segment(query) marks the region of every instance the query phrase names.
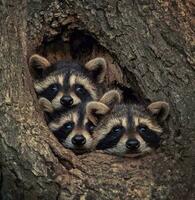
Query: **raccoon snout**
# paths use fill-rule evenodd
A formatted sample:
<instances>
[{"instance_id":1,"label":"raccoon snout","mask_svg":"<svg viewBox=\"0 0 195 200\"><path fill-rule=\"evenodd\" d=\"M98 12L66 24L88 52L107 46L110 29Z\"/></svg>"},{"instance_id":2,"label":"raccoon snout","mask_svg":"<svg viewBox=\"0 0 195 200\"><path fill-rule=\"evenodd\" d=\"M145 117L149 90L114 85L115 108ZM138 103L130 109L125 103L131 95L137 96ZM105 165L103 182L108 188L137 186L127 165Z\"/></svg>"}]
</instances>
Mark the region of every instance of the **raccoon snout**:
<instances>
[{"instance_id":1,"label":"raccoon snout","mask_svg":"<svg viewBox=\"0 0 195 200\"><path fill-rule=\"evenodd\" d=\"M73 98L70 96L63 96L60 100L61 104L65 106L71 106L73 103Z\"/></svg>"},{"instance_id":2,"label":"raccoon snout","mask_svg":"<svg viewBox=\"0 0 195 200\"><path fill-rule=\"evenodd\" d=\"M140 144L140 142L136 139L129 139L128 141L127 139L126 146L129 150L137 150L139 148Z\"/></svg>"},{"instance_id":3,"label":"raccoon snout","mask_svg":"<svg viewBox=\"0 0 195 200\"><path fill-rule=\"evenodd\" d=\"M75 146L76 145L80 146L85 144L86 142L86 140L84 136L82 135L77 135L72 138L72 142Z\"/></svg>"}]
</instances>

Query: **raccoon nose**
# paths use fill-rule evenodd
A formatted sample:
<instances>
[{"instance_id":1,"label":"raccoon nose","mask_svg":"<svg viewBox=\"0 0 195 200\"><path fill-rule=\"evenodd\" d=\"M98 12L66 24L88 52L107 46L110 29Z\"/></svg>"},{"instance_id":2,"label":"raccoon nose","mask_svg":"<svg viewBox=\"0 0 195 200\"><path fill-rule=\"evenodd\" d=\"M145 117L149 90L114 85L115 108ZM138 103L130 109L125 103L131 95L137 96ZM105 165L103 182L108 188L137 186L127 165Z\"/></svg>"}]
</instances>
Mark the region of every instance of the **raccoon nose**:
<instances>
[{"instance_id":1,"label":"raccoon nose","mask_svg":"<svg viewBox=\"0 0 195 200\"><path fill-rule=\"evenodd\" d=\"M73 104L73 100L71 96L63 96L60 100L61 104L65 106L71 106Z\"/></svg>"},{"instance_id":2,"label":"raccoon nose","mask_svg":"<svg viewBox=\"0 0 195 200\"><path fill-rule=\"evenodd\" d=\"M82 135L77 135L72 138L72 143L75 145L84 145L86 142L86 140L84 136Z\"/></svg>"},{"instance_id":3,"label":"raccoon nose","mask_svg":"<svg viewBox=\"0 0 195 200\"><path fill-rule=\"evenodd\" d=\"M129 139L126 143L126 147L130 150L135 150L139 148L140 144L138 140L136 139Z\"/></svg>"}]
</instances>

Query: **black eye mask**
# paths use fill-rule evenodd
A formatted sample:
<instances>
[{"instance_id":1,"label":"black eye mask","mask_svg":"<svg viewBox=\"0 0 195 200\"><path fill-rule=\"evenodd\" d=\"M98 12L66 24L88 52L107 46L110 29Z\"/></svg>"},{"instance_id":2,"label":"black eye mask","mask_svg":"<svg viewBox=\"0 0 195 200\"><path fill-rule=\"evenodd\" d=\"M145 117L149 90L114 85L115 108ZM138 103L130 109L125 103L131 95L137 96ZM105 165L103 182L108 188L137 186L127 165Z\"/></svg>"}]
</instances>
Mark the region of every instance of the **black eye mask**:
<instances>
[{"instance_id":1,"label":"black eye mask","mask_svg":"<svg viewBox=\"0 0 195 200\"><path fill-rule=\"evenodd\" d=\"M74 87L75 94L82 100L91 99L92 99L91 95L88 90L86 90L84 86L79 84L75 84Z\"/></svg>"},{"instance_id":2,"label":"black eye mask","mask_svg":"<svg viewBox=\"0 0 195 200\"><path fill-rule=\"evenodd\" d=\"M72 131L74 128L74 122L68 122L66 123L59 129L55 131L53 131L53 132L55 136L59 141L59 142L63 142L68 136Z\"/></svg>"},{"instance_id":3,"label":"black eye mask","mask_svg":"<svg viewBox=\"0 0 195 200\"><path fill-rule=\"evenodd\" d=\"M44 97L50 101L52 101L54 99L58 92L60 88L60 85L58 84L51 84L51 85L39 94L39 96Z\"/></svg>"},{"instance_id":4,"label":"black eye mask","mask_svg":"<svg viewBox=\"0 0 195 200\"><path fill-rule=\"evenodd\" d=\"M100 150L104 150L110 148L111 148L117 145L118 142L122 136L124 132L124 127L120 126L117 126L113 128L112 129L106 136L106 137L100 140L96 147L96 149Z\"/></svg>"},{"instance_id":5,"label":"black eye mask","mask_svg":"<svg viewBox=\"0 0 195 200\"><path fill-rule=\"evenodd\" d=\"M160 144L160 136L154 131L150 129L145 125L140 124L137 128L137 132L138 131L140 135L147 144L151 147L158 148Z\"/></svg>"},{"instance_id":6,"label":"black eye mask","mask_svg":"<svg viewBox=\"0 0 195 200\"><path fill-rule=\"evenodd\" d=\"M91 134L93 134L93 133L95 126L92 122L88 121L85 126L86 130Z\"/></svg>"}]
</instances>

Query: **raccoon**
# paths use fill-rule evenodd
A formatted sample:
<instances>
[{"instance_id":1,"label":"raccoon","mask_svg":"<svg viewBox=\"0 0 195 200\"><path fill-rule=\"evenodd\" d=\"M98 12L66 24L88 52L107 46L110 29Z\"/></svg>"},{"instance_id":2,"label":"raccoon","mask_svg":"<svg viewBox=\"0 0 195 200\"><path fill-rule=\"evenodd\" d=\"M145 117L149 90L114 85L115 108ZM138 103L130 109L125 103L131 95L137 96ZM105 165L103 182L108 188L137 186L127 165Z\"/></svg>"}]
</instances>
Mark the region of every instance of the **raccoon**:
<instances>
[{"instance_id":1,"label":"raccoon","mask_svg":"<svg viewBox=\"0 0 195 200\"><path fill-rule=\"evenodd\" d=\"M68 112L62 115L58 118L48 124L49 129L50 129L61 144L66 148L70 149L77 154L81 154L87 152L89 152L91 149L93 139L92 137L93 131L95 126L94 125L91 121L89 121L86 115L86 105L87 104L83 103L78 106L77 107L72 109Z\"/></svg>"},{"instance_id":2,"label":"raccoon","mask_svg":"<svg viewBox=\"0 0 195 200\"><path fill-rule=\"evenodd\" d=\"M109 97L112 92L107 93L101 98L99 102L95 101L89 102L86 109L88 119L96 125L93 136L93 142L92 147L98 150L102 150L108 153L113 154L120 156L136 157L150 152L154 149L158 148L160 144L160 135L162 132L162 128L158 123L165 120L169 113L169 104L165 102L161 101L151 103L147 108L141 105L131 105L119 103L120 101L120 94L117 94L117 91L114 91L115 100L111 102Z\"/></svg>"},{"instance_id":3,"label":"raccoon","mask_svg":"<svg viewBox=\"0 0 195 200\"><path fill-rule=\"evenodd\" d=\"M29 61L29 65L32 72L35 78L34 87L39 99L39 102L42 108L46 113L50 113L50 117L55 119L57 114L57 117L60 112L65 112L76 106L82 102L86 102L92 100L96 100L101 92L102 87L102 83L104 80L105 75L107 66L104 58L96 58L91 60L82 66L77 63L61 61L52 64L45 58L39 55L35 54L30 57Z\"/></svg>"}]
</instances>

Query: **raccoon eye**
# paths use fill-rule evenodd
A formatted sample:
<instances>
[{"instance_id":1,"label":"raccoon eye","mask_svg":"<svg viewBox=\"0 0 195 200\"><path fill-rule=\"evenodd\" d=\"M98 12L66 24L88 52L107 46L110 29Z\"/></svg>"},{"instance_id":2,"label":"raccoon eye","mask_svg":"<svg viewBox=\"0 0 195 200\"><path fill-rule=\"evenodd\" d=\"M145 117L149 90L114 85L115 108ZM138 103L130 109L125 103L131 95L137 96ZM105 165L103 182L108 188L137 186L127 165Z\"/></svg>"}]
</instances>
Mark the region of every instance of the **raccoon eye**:
<instances>
[{"instance_id":1,"label":"raccoon eye","mask_svg":"<svg viewBox=\"0 0 195 200\"><path fill-rule=\"evenodd\" d=\"M90 133L92 134L94 130L95 126L92 122L88 121L90 122L87 122L85 126L86 126L86 130Z\"/></svg>"},{"instance_id":2,"label":"raccoon eye","mask_svg":"<svg viewBox=\"0 0 195 200\"><path fill-rule=\"evenodd\" d=\"M144 134L148 132L148 127L145 125L139 125L137 128L137 129L140 134Z\"/></svg>"},{"instance_id":3,"label":"raccoon eye","mask_svg":"<svg viewBox=\"0 0 195 200\"><path fill-rule=\"evenodd\" d=\"M74 127L74 122L67 122L67 123L63 125L65 126L63 126L65 131L67 132L67 133L72 131Z\"/></svg>"},{"instance_id":4,"label":"raccoon eye","mask_svg":"<svg viewBox=\"0 0 195 200\"><path fill-rule=\"evenodd\" d=\"M140 125L137 127L137 131L141 134L140 135L143 139L143 140L149 144L149 146L157 148L158 146L159 148L160 142L160 136L154 131L150 129L145 125Z\"/></svg>"},{"instance_id":5,"label":"raccoon eye","mask_svg":"<svg viewBox=\"0 0 195 200\"><path fill-rule=\"evenodd\" d=\"M116 133L114 134L118 134L122 133L123 129L124 131L124 127L120 126L116 126L112 128L111 132Z\"/></svg>"},{"instance_id":6,"label":"raccoon eye","mask_svg":"<svg viewBox=\"0 0 195 200\"><path fill-rule=\"evenodd\" d=\"M75 85L75 89L76 93L81 94L82 94L86 91L85 90L83 86L78 84L79 85Z\"/></svg>"},{"instance_id":7,"label":"raccoon eye","mask_svg":"<svg viewBox=\"0 0 195 200\"><path fill-rule=\"evenodd\" d=\"M50 90L54 93L56 93L57 92L59 88L57 84L54 84L50 86Z\"/></svg>"}]
</instances>

